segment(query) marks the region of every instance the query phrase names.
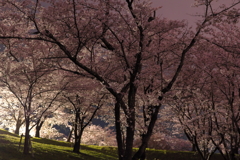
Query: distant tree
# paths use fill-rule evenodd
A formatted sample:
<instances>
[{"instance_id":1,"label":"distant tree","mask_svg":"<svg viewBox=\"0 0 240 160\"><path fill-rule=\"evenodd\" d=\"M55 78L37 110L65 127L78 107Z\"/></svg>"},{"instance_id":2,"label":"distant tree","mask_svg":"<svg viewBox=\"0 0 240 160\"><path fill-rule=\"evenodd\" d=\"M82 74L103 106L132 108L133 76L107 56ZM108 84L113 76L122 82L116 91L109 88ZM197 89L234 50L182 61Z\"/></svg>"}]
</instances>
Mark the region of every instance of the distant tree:
<instances>
[{"instance_id":1,"label":"distant tree","mask_svg":"<svg viewBox=\"0 0 240 160\"><path fill-rule=\"evenodd\" d=\"M212 28L208 29L209 36L205 36L205 40L217 50L217 58L221 61L215 62L217 66L216 69L217 73L213 79L216 83L217 87L216 87L220 92L222 94L221 99L222 103L218 110L219 112L219 116L215 122L218 127L219 125L218 131L217 129L219 135L222 139L222 144L218 146L221 154L223 155L225 159L235 159L235 155L239 152L239 115L239 56L239 32L239 8L234 8L234 9L225 13L226 17L224 19L222 18L222 23L218 22ZM216 93L214 97L218 96Z\"/></svg>"},{"instance_id":2,"label":"distant tree","mask_svg":"<svg viewBox=\"0 0 240 160\"><path fill-rule=\"evenodd\" d=\"M69 107L65 108L72 111L69 113L73 113L73 115L72 130L74 133L74 143L73 152L79 153L80 151L80 147L82 136L86 127L91 124L92 120L98 115L99 115L99 112L103 113L103 111L101 112L103 104L104 105L106 105L106 90L104 94L104 91L101 85L92 87L91 85L92 83L85 79L74 76L72 76L70 80L71 82L66 90L62 93L62 98L64 98L66 102L64 103ZM104 108L107 109L109 108Z\"/></svg>"},{"instance_id":3,"label":"distant tree","mask_svg":"<svg viewBox=\"0 0 240 160\"><path fill-rule=\"evenodd\" d=\"M20 129L23 125L25 122L24 116L24 112L22 107L17 101L15 97L9 92L3 89L3 90L1 93L1 104L0 106L1 110L0 114L1 124L2 122L1 126L3 125L9 128L11 129L9 130L14 130L15 135L20 133Z\"/></svg>"},{"instance_id":4,"label":"distant tree","mask_svg":"<svg viewBox=\"0 0 240 160\"><path fill-rule=\"evenodd\" d=\"M193 146L193 150L197 150L202 158L202 159L207 160L209 160L214 153L217 149L217 147L212 140L217 138L216 137L216 133L215 126L211 123L213 123L213 112L210 111L212 110L211 105L210 105L204 101L205 99L201 99L199 94L190 93L186 93L182 96L180 100L175 100L178 102L174 105L176 105L173 109L179 119L179 121L182 126L183 130L186 135L188 139L192 144ZM190 101L183 98L185 96L189 96L191 97Z\"/></svg>"},{"instance_id":5,"label":"distant tree","mask_svg":"<svg viewBox=\"0 0 240 160\"><path fill-rule=\"evenodd\" d=\"M191 149L191 144L188 140L176 137L176 136L167 135L167 134L159 132L152 135L149 141L148 148L158 149L162 150L166 150L183 151L190 151ZM139 143L141 143L141 137L137 138L135 140L134 146L137 147L139 146Z\"/></svg>"},{"instance_id":6,"label":"distant tree","mask_svg":"<svg viewBox=\"0 0 240 160\"><path fill-rule=\"evenodd\" d=\"M8 50L1 55L1 59L0 72L1 73L0 80L1 85L5 87L14 97L16 101L21 107L23 110L25 125L25 132L24 153L27 154L29 153L29 133L31 129L36 125L34 123L31 127L31 122L41 117L50 107L55 98L57 97L62 86L57 82L53 71L50 70L50 68L45 66L44 61L41 57L44 53L38 50L37 46L33 48L29 47L30 43L24 43L24 45L18 45L14 48L8 48ZM48 104L48 106L44 107L40 104ZM8 42L9 45L15 42ZM9 53L16 53L14 56ZM24 52L20 52L21 49Z\"/></svg>"},{"instance_id":7,"label":"distant tree","mask_svg":"<svg viewBox=\"0 0 240 160\"><path fill-rule=\"evenodd\" d=\"M82 143L84 144L91 145L108 146L115 146L117 145L114 131L113 131L107 127L103 127L96 125L90 125L88 126L87 126L83 134L82 139Z\"/></svg>"},{"instance_id":8,"label":"distant tree","mask_svg":"<svg viewBox=\"0 0 240 160\"><path fill-rule=\"evenodd\" d=\"M196 48L196 52L187 58L191 59L185 66L185 73L181 78L180 82L176 84L175 89L178 90L173 96L175 104L172 102L175 106L173 109L177 114L184 130L189 139L200 153L207 159L207 154L212 153L208 151L219 150L224 158L230 160L234 160L239 148L239 96L239 55L230 53L220 48L213 44L207 44L209 42L204 42ZM205 150L202 145L205 145ZM204 47L208 45L209 48Z\"/></svg>"}]
</instances>

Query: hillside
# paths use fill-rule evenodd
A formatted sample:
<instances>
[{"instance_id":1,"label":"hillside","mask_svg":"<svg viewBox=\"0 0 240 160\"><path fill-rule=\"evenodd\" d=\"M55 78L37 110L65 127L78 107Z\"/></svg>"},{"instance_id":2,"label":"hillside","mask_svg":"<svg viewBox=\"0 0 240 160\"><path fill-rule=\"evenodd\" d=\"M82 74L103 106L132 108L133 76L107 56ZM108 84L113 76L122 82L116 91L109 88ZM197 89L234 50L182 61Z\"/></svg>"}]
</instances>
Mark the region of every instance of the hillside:
<instances>
[{"instance_id":1,"label":"hillside","mask_svg":"<svg viewBox=\"0 0 240 160\"><path fill-rule=\"evenodd\" d=\"M117 151L115 147L88 146L84 145L83 146L80 154L73 153L72 150L71 143L57 141L46 139L32 138L32 142L34 154L34 158L30 155L23 155L20 151L22 151L23 146L21 146L19 152L18 150L20 138L19 136L0 129L0 160L41 160L46 159L57 160L117 160ZM172 159L177 160L200 160L199 156L192 152L187 152L165 151L151 149L147 149L147 160L168 160ZM217 155L212 160L221 160L221 156Z\"/></svg>"}]
</instances>

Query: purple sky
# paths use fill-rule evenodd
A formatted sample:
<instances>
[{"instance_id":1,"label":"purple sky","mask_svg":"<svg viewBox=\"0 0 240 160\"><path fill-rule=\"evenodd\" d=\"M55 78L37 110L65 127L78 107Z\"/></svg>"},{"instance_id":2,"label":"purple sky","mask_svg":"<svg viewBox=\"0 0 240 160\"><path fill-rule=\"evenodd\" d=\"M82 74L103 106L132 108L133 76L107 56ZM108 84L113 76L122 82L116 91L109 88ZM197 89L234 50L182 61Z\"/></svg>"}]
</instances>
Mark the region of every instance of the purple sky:
<instances>
[{"instance_id":1,"label":"purple sky","mask_svg":"<svg viewBox=\"0 0 240 160\"><path fill-rule=\"evenodd\" d=\"M197 11L195 10L199 10L198 8L194 8L190 6L193 4L193 0L152 0L154 6L162 6L162 8L158 10L158 16L167 17L171 19L178 20L183 19L187 19L187 20L191 19L192 20L193 18L194 17L189 14L193 14Z\"/></svg>"},{"instance_id":2,"label":"purple sky","mask_svg":"<svg viewBox=\"0 0 240 160\"><path fill-rule=\"evenodd\" d=\"M195 23L197 18L198 17L192 15L196 15L198 13L203 13L203 8L190 7L194 4L194 0L152 0L154 8L156 6L162 6L162 8L158 10L157 14L159 15L157 16L168 17L169 19L178 20L182 20L184 19L188 21L191 25ZM224 3L229 5L235 0L217 0L219 1L214 3L214 7L216 10L219 6L219 4L223 4Z\"/></svg>"}]
</instances>

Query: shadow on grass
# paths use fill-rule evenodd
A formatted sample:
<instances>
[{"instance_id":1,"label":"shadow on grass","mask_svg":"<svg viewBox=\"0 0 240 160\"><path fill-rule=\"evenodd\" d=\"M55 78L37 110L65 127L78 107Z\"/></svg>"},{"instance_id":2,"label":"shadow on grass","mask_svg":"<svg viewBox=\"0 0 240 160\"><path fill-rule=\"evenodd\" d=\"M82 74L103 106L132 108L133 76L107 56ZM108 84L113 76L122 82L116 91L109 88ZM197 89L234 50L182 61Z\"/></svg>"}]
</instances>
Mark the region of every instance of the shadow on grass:
<instances>
[{"instance_id":1,"label":"shadow on grass","mask_svg":"<svg viewBox=\"0 0 240 160\"><path fill-rule=\"evenodd\" d=\"M78 154L81 156L83 156L87 158L93 158L91 159L95 158L97 157L95 157L81 152Z\"/></svg>"},{"instance_id":2,"label":"shadow on grass","mask_svg":"<svg viewBox=\"0 0 240 160\"><path fill-rule=\"evenodd\" d=\"M8 132L8 131L0 129L0 134L10 135L15 137L19 138L20 136L16 134Z\"/></svg>"},{"instance_id":3,"label":"shadow on grass","mask_svg":"<svg viewBox=\"0 0 240 160\"><path fill-rule=\"evenodd\" d=\"M95 146L99 148L94 148L94 146L90 147L83 145L81 145L81 149L79 154L79 158L77 159L81 158L89 160L94 160L100 158L96 155L107 155L109 157L114 157L117 155L112 155L108 153L107 154L102 152L101 147ZM71 143L58 141L52 140L41 138L32 138L32 142L33 142L41 144L46 144L58 146L64 147L68 147L73 148ZM73 149L62 149L63 152L73 154L75 153L71 150ZM58 154L57 151L55 151L51 150L51 153L49 150L48 154ZM88 155L88 151L91 151L95 153L89 153ZM70 157L75 159L77 157L71 156L73 157ZM40 152L42 152L41 150ZM81 152L82 151L84 152Z\"/></svg>"},{"instance_id":4,"label":"shadow on grass","mask_svg":"<svg viewBox=\"0 0 240 160\"><path fill-rule=\"evenodd\" d=\"M61 146L71 147L71 143L64 142L52 140L43 138L39 139L41 138L32 138L32 140L31 138L32 142L42 143L43 144L47 144Z\"/></svg>"},{"instance_id":5,"label":"shadow on grass","mask_svg":"<svg viewBox=\"0 0 240 160\"><path fill-rule=\"evenodd\" d=\"M79 153L75 153L77 154L78 154L80 159L82 158L85 159L90 160L94 160L101 159L101 158L96 156L95 154L95 156L91 155L93 153L89 153L88 155L88 151L92 151L96 153L102 154L101 150L90 148L92 147L84 147L84 150L82 147ZM71 151L69 150L64 150L64 152L72 154L70 153L74 153L71 149ZM87 153L84 153L85 150ZM113 158L115 158L114 155Z\"/></svg>"},{"instance_id":6,"label":"shadow on grass","mask_svg":"<svg viewBox=\"0 0 240 160\"><path fill-rule=\"evenodd\" d=\"M109 147L105 146L107 147L103 146L105 147L95 146L86 146L85 145L81 146L81 148L82 150L91 151L98 153L101 155L104 155L110 159L116 159L117 156L118 158L117 152L117 148L115 147ZM97 148L94 148L95 147Z\"/></svg>"}]
</instances>

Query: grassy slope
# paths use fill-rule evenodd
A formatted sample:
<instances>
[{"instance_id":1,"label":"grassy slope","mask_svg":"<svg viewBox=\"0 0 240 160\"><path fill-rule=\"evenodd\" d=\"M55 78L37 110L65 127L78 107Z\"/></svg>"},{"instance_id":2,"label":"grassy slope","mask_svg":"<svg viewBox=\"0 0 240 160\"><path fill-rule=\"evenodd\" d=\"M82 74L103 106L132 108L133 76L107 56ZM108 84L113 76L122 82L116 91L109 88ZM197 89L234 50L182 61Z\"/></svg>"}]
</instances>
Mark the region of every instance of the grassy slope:
<instances>
[{"instance_id":1,"label":"grassy slope","mask_svg":"<svg viewBox=\"0 0 240 160\"><path fill-rule=\"evenodd\" d=\"M20 137L16 135L0 129L0 160L41 160L46 159L53 160L117 160L117 151L115 147L111 147L89 146L83 145L82 147L81 154L76 154L72 152L72 148L70 143L55 141L47 139L33 138L32 142L34 153L34 157L24 155L21 153L23 145L20 147L20 151L18 151L19 141L20 141ZM187 160L185 159L192 160L200 160L199 156L196 155L192 152L184 152L168 151L164 151L149 149L147 152L147 159L150 160ZM212 160L221 160L222 158L217 154Z\"/></svg>"}]
</instances>

